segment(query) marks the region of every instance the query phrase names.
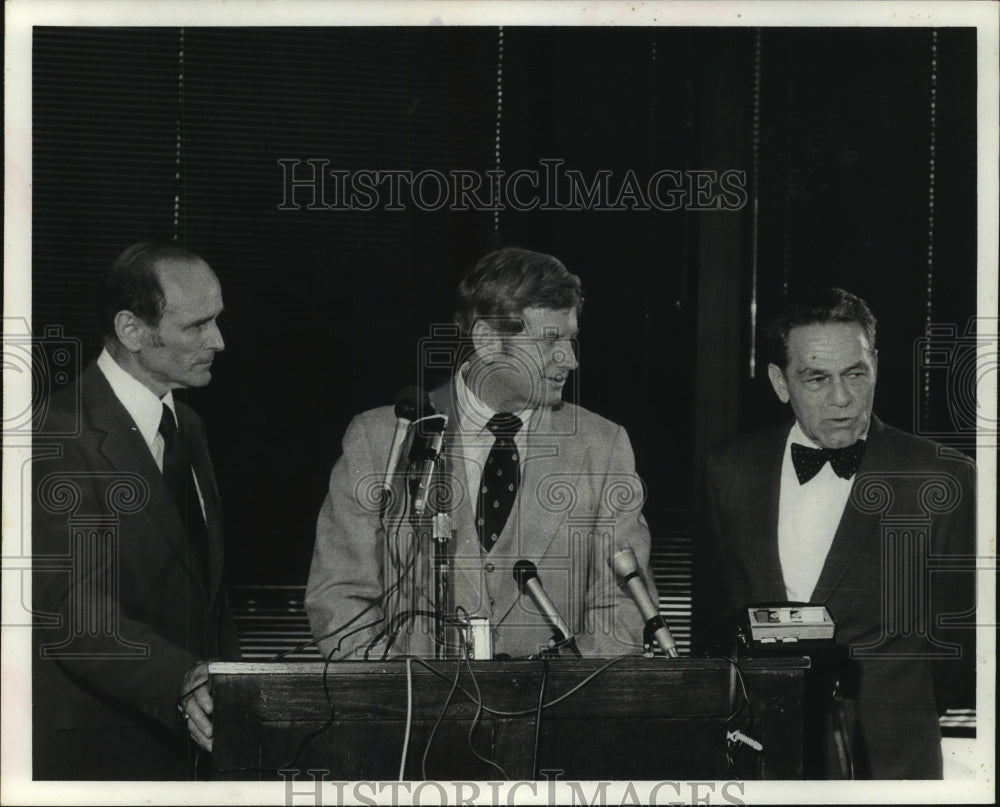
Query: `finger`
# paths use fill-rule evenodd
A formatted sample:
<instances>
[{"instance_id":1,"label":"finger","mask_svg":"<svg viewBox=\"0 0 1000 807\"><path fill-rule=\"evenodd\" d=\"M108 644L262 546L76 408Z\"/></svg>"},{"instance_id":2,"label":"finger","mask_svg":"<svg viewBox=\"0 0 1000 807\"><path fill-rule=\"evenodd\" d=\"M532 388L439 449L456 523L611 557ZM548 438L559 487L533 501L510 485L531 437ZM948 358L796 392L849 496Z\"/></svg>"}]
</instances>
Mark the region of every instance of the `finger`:
<instances>
[{"instance_id":1,"label":"finger","mask_svg":"<svg viewBox=\"0 0 1000 807\"><path fill-rule=\"evenodd\" d=\"M208 752L212 752L212 741L210 736L206 736L204 732L199 727L189 715L188 724L189 734L193 740L199 747Z\"/></svg>"},{"instance_id":2,"label":"finger","mask_svg":"<svg viewBox=\"0 0 1000 807\"><path fill-rule=\"evenodd\" d=\"M202 711L207 714L211 714L213 707L212 698L206 686L197 690L193 695L193 697Z\"/></svg>"},{"instance_id":3,"label":"finger","mask_svg":"<svg viewBox=\"0 0 1000 807\"><path fill-rule=\"evenodd\" d=\"M198 729L200 733L207 737L212 737L213 731L211 720L192 699L188 706L187 713L189 722Z\"/></svg>"},{"instance_id":4,"label":"finger","mask_svg":"<svg viewBox=\"0 0 1000 807\"><path fill-rule=\"evenodd\" d=\"M210 740L213 733L213 728L210 719L194 707L188 714L186 720L186 724L190 733L194 736L198 736Z\"/></svg>"},{"instance_id":5,"label":"finger","mask_svg":"<svg viewBox=\"0 0 1000 807\"><path fill-rule=\"evenodd\" d=\"M189 693L196 688L205 685L209 681L207 664L202 663L192 668L185 674L182 684L181 692L185 694Z\"/></svg>"}]
</instances>

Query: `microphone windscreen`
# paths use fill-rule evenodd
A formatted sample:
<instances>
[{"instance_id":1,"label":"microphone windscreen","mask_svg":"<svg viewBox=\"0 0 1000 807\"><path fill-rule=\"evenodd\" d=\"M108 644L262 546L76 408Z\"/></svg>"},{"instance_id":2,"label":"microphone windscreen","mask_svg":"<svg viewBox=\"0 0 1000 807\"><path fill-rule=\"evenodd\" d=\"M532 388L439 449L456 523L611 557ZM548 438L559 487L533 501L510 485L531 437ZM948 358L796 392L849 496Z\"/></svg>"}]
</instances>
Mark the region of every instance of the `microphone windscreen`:
<instances>
[{"instance_id":1,"label":"microphone windscreen","mask_svg":"<svg viewBox=\"0 0 1000 807\"><path fill-rule=\"evenodd\" d=\"M639 571L635 553L633 547L624 547L609 559L609 565L619 578L624 578Z\"/></svg>"},{"instance_id":2,"label":"microphone windscreen","mask_svg":"<svg viewBox=\"0 0 1000 807\"><path fill-rule=\"evenodd\" d=\"M426 412L431 411L429 396L420 386L412 385L403 389L396 398L395 405L395 417L412 421Z\"/></svg>"},{"instance_id":3,"label":"microphone windscreen","mask_svg":"<svg viewBox=\"0 0 1000 807\"><path fill-rule=\"evenodd\" d=\"M525 559L516 562L513 569L513 576L523 594L525 586L529 580L537 578L537 569L534 563Z\"/></svg>"}]
</instances>

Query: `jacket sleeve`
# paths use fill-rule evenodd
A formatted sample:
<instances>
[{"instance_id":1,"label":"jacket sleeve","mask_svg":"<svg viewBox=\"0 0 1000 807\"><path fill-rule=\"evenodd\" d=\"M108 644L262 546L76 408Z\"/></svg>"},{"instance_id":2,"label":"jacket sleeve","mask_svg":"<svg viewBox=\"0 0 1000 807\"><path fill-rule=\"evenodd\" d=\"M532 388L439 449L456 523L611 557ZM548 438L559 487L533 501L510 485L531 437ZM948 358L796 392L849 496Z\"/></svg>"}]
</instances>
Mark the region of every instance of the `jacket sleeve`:
<instances>
[{"instance_id":1,"label":"jacket sleeve","mask_svg":"<svg viewBox=\"0 0 1000 807\"><path fill-rule=\"evenodd\" d=\"M639 574L654 605L658 606L658 597L650 562L650 531L642 512L644 501L644 487L636 472L633 450L625 429L618 425L610 446L607 464L604 470L590 559L588 587L584 604L583 631L577 644L584 655L614 656L642 652L644 620L626 585L619 581L609 564L609 559L622 547L631 547L635 553ZM613 533L607 535L603 526L610 525Z\"/></svg>"},{"instance_id":2,"label":"jacket sleeve","mask_svg":"<svg viewBox=\"0 0 1000 807\"><path fill-rule=\"evenodd\" d=\"M937 657L934 666L935 693L940 714L954 706L974 700L976 660L977 589L976 570L977 541L976 524L976 474L973 462L961 459L949 463L949 472L957 485L958 499L932 522L932 542L940 573L930 575L934 625L929 625L931 633L939 642L958 648L959 657Z\"/></svg>"},{"instance_id":3,"label":"jacket sleeve","mask_svg":"<svg viewBox=\"0 0 1000 807\"><path fill-rule=\"evenodd\" d=\"M702 512L698 513L699 537L695 552L695 573L702 581L712 579L711 588L702 583L696 603L695 624L698 628L692 641L700 651L711 653L731 653L733 604L731 600L732 585L727 578L737 571L724 561L728 555L723 526L724 473L718 456L713 452L708 458L704 475L705 487L702 502Z\"/></svg>"},{"instance_id":4,"label":"jacket sleeve","mask_svg":"<svg viewBox=\"0 0 1000 807\"><path fill-rule=\"evenodd\" d=\"M362 652L381 629L383 614L380 601L383 588L381 527L379 523L377 489L380 479L371 447L372 437L360 415L351 422L343 439L343 452L331 472L328 491L317 519L316 538L306 591L305 605L313 634L325 658L348 659Z\"/></svg>"},{"instance_id":5,"label":"jacket sleeve","mask_svg":"<svg viewBox=\"0 0 1000 807\"><path fill-rule=\"evenodd\" d=\"M107 503L114 495L108 474L89 470L85 455L70 441L63 446L61 457L34 462L32 508L33 604L35 615L36 664L58 664L79 685L101 700L144 715L175 731L178 727L175 705L184 673L199 661L197 656L160 634L138 610L124 608L119 593L122 586L133 582L121 580L115 540L95 540L107 515ZM76 527L71 524L71 512L85 516ZM119 488L124 496L130 495L125 486ZM85 518L91 519L89 538Z\"/></svg>"}]
</instances>

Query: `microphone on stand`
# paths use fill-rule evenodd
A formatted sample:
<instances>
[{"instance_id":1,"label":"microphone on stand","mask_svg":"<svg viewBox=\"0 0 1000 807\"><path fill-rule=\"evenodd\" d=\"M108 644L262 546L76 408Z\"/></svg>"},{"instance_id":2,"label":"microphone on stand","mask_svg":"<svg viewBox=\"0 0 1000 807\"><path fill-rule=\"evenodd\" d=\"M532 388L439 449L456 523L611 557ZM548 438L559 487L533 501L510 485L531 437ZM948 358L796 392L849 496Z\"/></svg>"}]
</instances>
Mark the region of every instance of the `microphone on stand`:
<instances>
[{"instance_id":1,"label":"microphone on stand","mask_svg":"<svg viewBox=\"0 0 1000 807\"><path fill-rule=\"evenodd\" d=\"M639 574L635 553L632 547L627 546L613 555L608 562L618 578L626 585L642 616L646 621L646 630L651 631L667 657L679 657L675 642L665 621L652 601L645 585Z\"/></svg>"},{"instance_id":2,"label":"microphone on stand","mask_svg":"<svg viewBox=\"0 0 1000 807\"><path fill-rule=\"evenodd\" d=\"M513 575L522 594L527 593L554 629L554 635L557 643L563 643L578 657L582 657L569 628L542 587L535 564L528 560L523 559L516 562L513 571Z\"/></svg>"},{"instance_id":3,"label":"microphone on stand","mask_svg":"<svg viewBox=\"0 0 1000 807\"><path fill-rule=\"evenodd\" d=\"M414 515L421 516L426 508L428 494L436 465L442 447L445 430L449 420L446 414L436 414L421 418L419 422L428 436L424 446L417 455L415 460L419 462L412 507Z\"/></svg>"},{"instance_id":4,"label":"microphone on stand","mask_svg":"<svg viewBox=\"0 0 1000 807\"><path fill-rule=\"evenodd\" d=\"M383 517L390 501L392 489L392 478L399 465L410 427L421 411L427 410L430 405L428 394L417 386L408 386L400 392L396 399L395 406L396 425L382 483L382 495L379 515Z\"/></svg>"}]
</instances>

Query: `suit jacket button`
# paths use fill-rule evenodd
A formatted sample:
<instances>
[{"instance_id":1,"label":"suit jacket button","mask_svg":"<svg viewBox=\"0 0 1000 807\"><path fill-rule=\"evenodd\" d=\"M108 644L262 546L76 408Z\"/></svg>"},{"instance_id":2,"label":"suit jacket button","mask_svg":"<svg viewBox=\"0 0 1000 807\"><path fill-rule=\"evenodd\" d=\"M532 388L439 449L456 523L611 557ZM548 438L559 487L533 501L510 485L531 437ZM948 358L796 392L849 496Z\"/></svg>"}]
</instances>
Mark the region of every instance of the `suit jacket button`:
<instances>
[{"instance_id":1,"label":"suit jacket button","mask_svg":"<svg viewBox=\"0 0 1000 807\"><path fill-rule=\"evenodd\" d=\"M489 603L492 609L495 605L495 599L492 597L489 598Z\"/></svg>"},{"instance_id":2,"label":"suit jacket button","mask_svg":"<svg viewBox=\"0 0 1000 807\"><path fill-rule=\"evenodd\" d=\"M485 566L485 568L486 572L491 573L495 570L495 565L490 562L488 562Z\"/></svg>"}]
</instances>

